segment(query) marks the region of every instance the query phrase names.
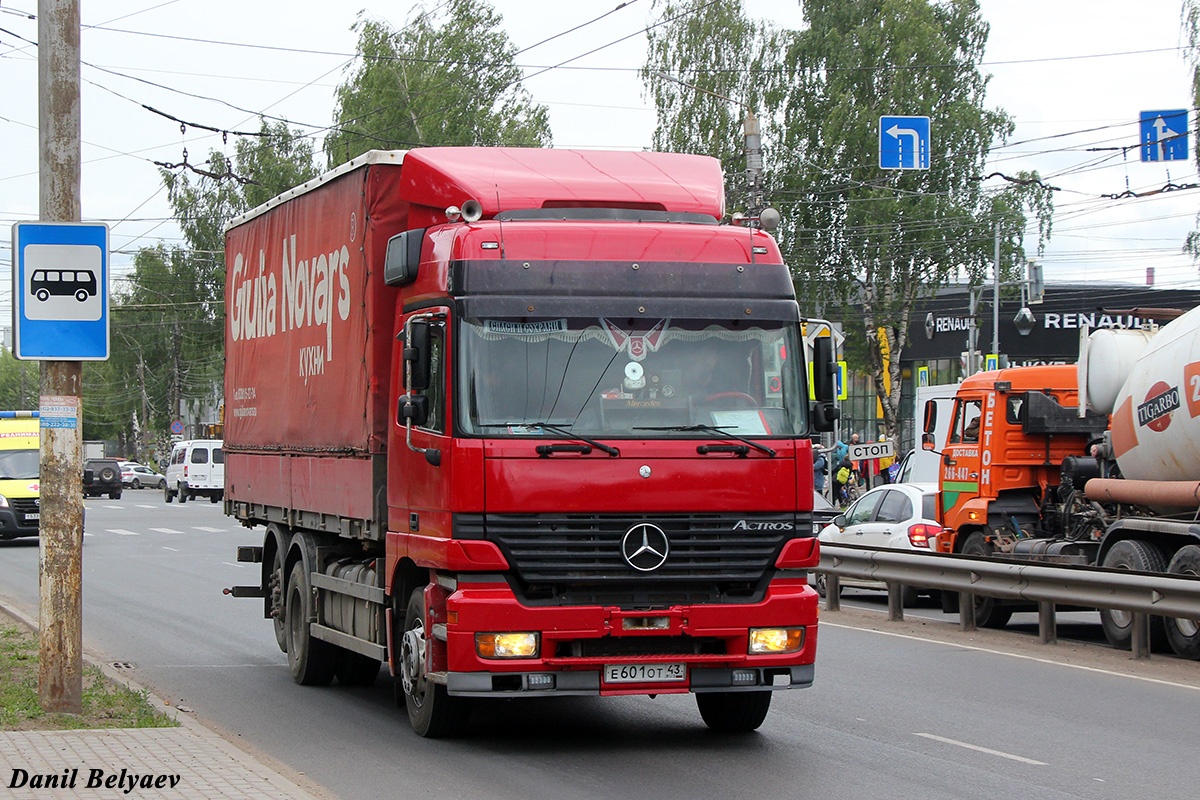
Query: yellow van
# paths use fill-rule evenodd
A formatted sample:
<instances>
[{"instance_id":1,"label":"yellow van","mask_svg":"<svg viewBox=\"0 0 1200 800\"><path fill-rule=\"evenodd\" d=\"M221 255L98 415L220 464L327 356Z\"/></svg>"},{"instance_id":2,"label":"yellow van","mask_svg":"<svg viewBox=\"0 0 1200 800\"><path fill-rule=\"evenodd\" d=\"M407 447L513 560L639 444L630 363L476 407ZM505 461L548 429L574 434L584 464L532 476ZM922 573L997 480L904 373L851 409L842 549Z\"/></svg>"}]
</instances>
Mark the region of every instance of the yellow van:
<instances>
[{"instance_id":1,"label":"yellow van","mask_svg":"<svg viewBox=\"0 0 1200 800\"><path fill-rule=\"evenodd\" d=\"M40 460L38 411L0 411L0 539L38 536L40 513L39 497L40 493L39 472Z\"/></svg>"}]
</instances>

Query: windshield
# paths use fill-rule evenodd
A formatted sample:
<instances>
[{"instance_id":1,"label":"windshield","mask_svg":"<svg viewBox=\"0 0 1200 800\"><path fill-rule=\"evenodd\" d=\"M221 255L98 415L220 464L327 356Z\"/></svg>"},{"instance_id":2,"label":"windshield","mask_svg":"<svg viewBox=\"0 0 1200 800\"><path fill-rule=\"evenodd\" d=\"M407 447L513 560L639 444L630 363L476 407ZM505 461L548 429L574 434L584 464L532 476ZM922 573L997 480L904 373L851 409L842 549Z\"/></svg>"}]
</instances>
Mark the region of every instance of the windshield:
<instances>
[{"instance_id":1,"label":"windshield","mask_svg":"<svg viewBox=\"0 0 1200 800\"><path fill-rule=\"evenodd\" d=\"M662 319L657 320L594 318L520 318L463 319L459 359L459 422L467 433L493 436L554 434L536 426L547 423L581 436L651 438L662 436L711 437L713 433L694 430L645 430L711 426L739 436L793 436L804 432L806 400L797 322L760 321L751 325L741 321Z\"/></svg>"},{"instance_id":2,"label":"windshield","mask_svg":"<svg viewBox=\"0 0 1200 800\"><path fill-rule=\"evenodd\" d=\"M37 479L39 475L40 453L39 449L18 449L14 450L0 450L0 480L14 480Z\"/></svg>"}]
</instances>

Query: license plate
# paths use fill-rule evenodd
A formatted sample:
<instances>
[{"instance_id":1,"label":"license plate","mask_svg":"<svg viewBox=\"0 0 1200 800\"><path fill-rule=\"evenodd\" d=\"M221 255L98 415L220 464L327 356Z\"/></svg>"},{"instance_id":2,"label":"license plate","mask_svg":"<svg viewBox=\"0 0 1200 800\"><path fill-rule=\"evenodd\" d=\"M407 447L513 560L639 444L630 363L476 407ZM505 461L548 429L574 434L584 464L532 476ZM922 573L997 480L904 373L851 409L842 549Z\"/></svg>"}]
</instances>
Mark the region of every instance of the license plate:
<instances>
[{"instance_id":1,"label":"license plate","mask_svg":"<svg viewBox=\"0 0 1200 800\"><path fill-rule=\"evenodd\" d=\"M40 513L27 513L23 515L26 521L36 521L40 519Z\"/></svg>"},{"instance_id":2,"label":"license plate","mask_svg":"<svg viewBox=\"0 0 1200 800\"><path fill-rule=\"evenodd\" d=\"M686 680L687 674L686 665L681 663L668 663L664 664L616 664L604 665L604 683L639 683L662 682L682 682Z\"/></svg>"}]
</instances>

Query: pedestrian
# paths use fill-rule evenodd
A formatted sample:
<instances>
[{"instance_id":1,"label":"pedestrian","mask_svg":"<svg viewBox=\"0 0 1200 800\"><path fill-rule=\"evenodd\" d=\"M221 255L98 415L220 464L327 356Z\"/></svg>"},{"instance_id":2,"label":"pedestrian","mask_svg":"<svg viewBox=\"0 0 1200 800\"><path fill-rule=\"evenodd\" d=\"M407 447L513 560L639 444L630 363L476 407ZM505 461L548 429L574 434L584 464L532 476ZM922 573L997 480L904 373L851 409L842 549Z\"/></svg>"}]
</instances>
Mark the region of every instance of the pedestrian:
<instances>
[{"instance_id":1,"label":"pedestrian","mask_svg":"<svg viewBox=\"0 0 1200 800\"><path fill-rule=\"evenodd\" d=\"M886 456L878 460L878 467L881 483L888 484L892 482L892 473L891 468L895 460L893 456ZM889 440L885 433L880 436L880 442L885 442Z\"/></svg>"},{"instance_id":2,"label":"pedestrian","mask_svg":"<svg viewBox=\"0 0 1200 800\"><path fill-rule=\"evenodd\" d=\"M834 503L845 506L848 500L848 494L846 488L856 479L853 465L847 455L839 463L832 482Z\"/></svg>"},{"instance_id":3,"label":"pedestrian","mask_svg":"<svg viewBox=\"0 0 1200 800\"><path fill-rule=\"evenodd\" d=\"M828 470L828 462L825 455L818 449L813 447L813 483L814 491L823 495L825 490L826 482L826 477Z\"/></svg>"}]
</instances>

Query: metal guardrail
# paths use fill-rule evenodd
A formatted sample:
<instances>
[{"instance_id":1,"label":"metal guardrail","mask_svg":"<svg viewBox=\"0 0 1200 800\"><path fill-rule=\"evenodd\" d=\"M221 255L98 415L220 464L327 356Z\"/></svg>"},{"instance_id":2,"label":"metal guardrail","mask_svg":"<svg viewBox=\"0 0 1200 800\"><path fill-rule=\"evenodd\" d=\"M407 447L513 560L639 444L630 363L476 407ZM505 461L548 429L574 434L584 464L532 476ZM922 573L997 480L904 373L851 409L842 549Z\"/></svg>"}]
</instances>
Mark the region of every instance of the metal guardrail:
<instances>
[{"instance_id":1,"label":"metal guardrail","mask_svg":"<svg viewBox=\"0 0 1200 800\"><path fill-rule=\"evenodd\" d=\"M888 585L889 619L903 620L902 587L907 585L959 593L960 626L965 630L975 630L974 601L975 595L1028 601L1039 605L1039 637L1043 643L1056 643L1055 604L1127 611L1133 615L1133 651L1135 659L1149 657L1149 615L1200 620L1200 578L1158 575L1093 567L971 558L959 555L908 552L822 543L820 565L814 570L826 574L826 609L839 610L840 578L881 581Z\"/></svg>"}]
</instances>

